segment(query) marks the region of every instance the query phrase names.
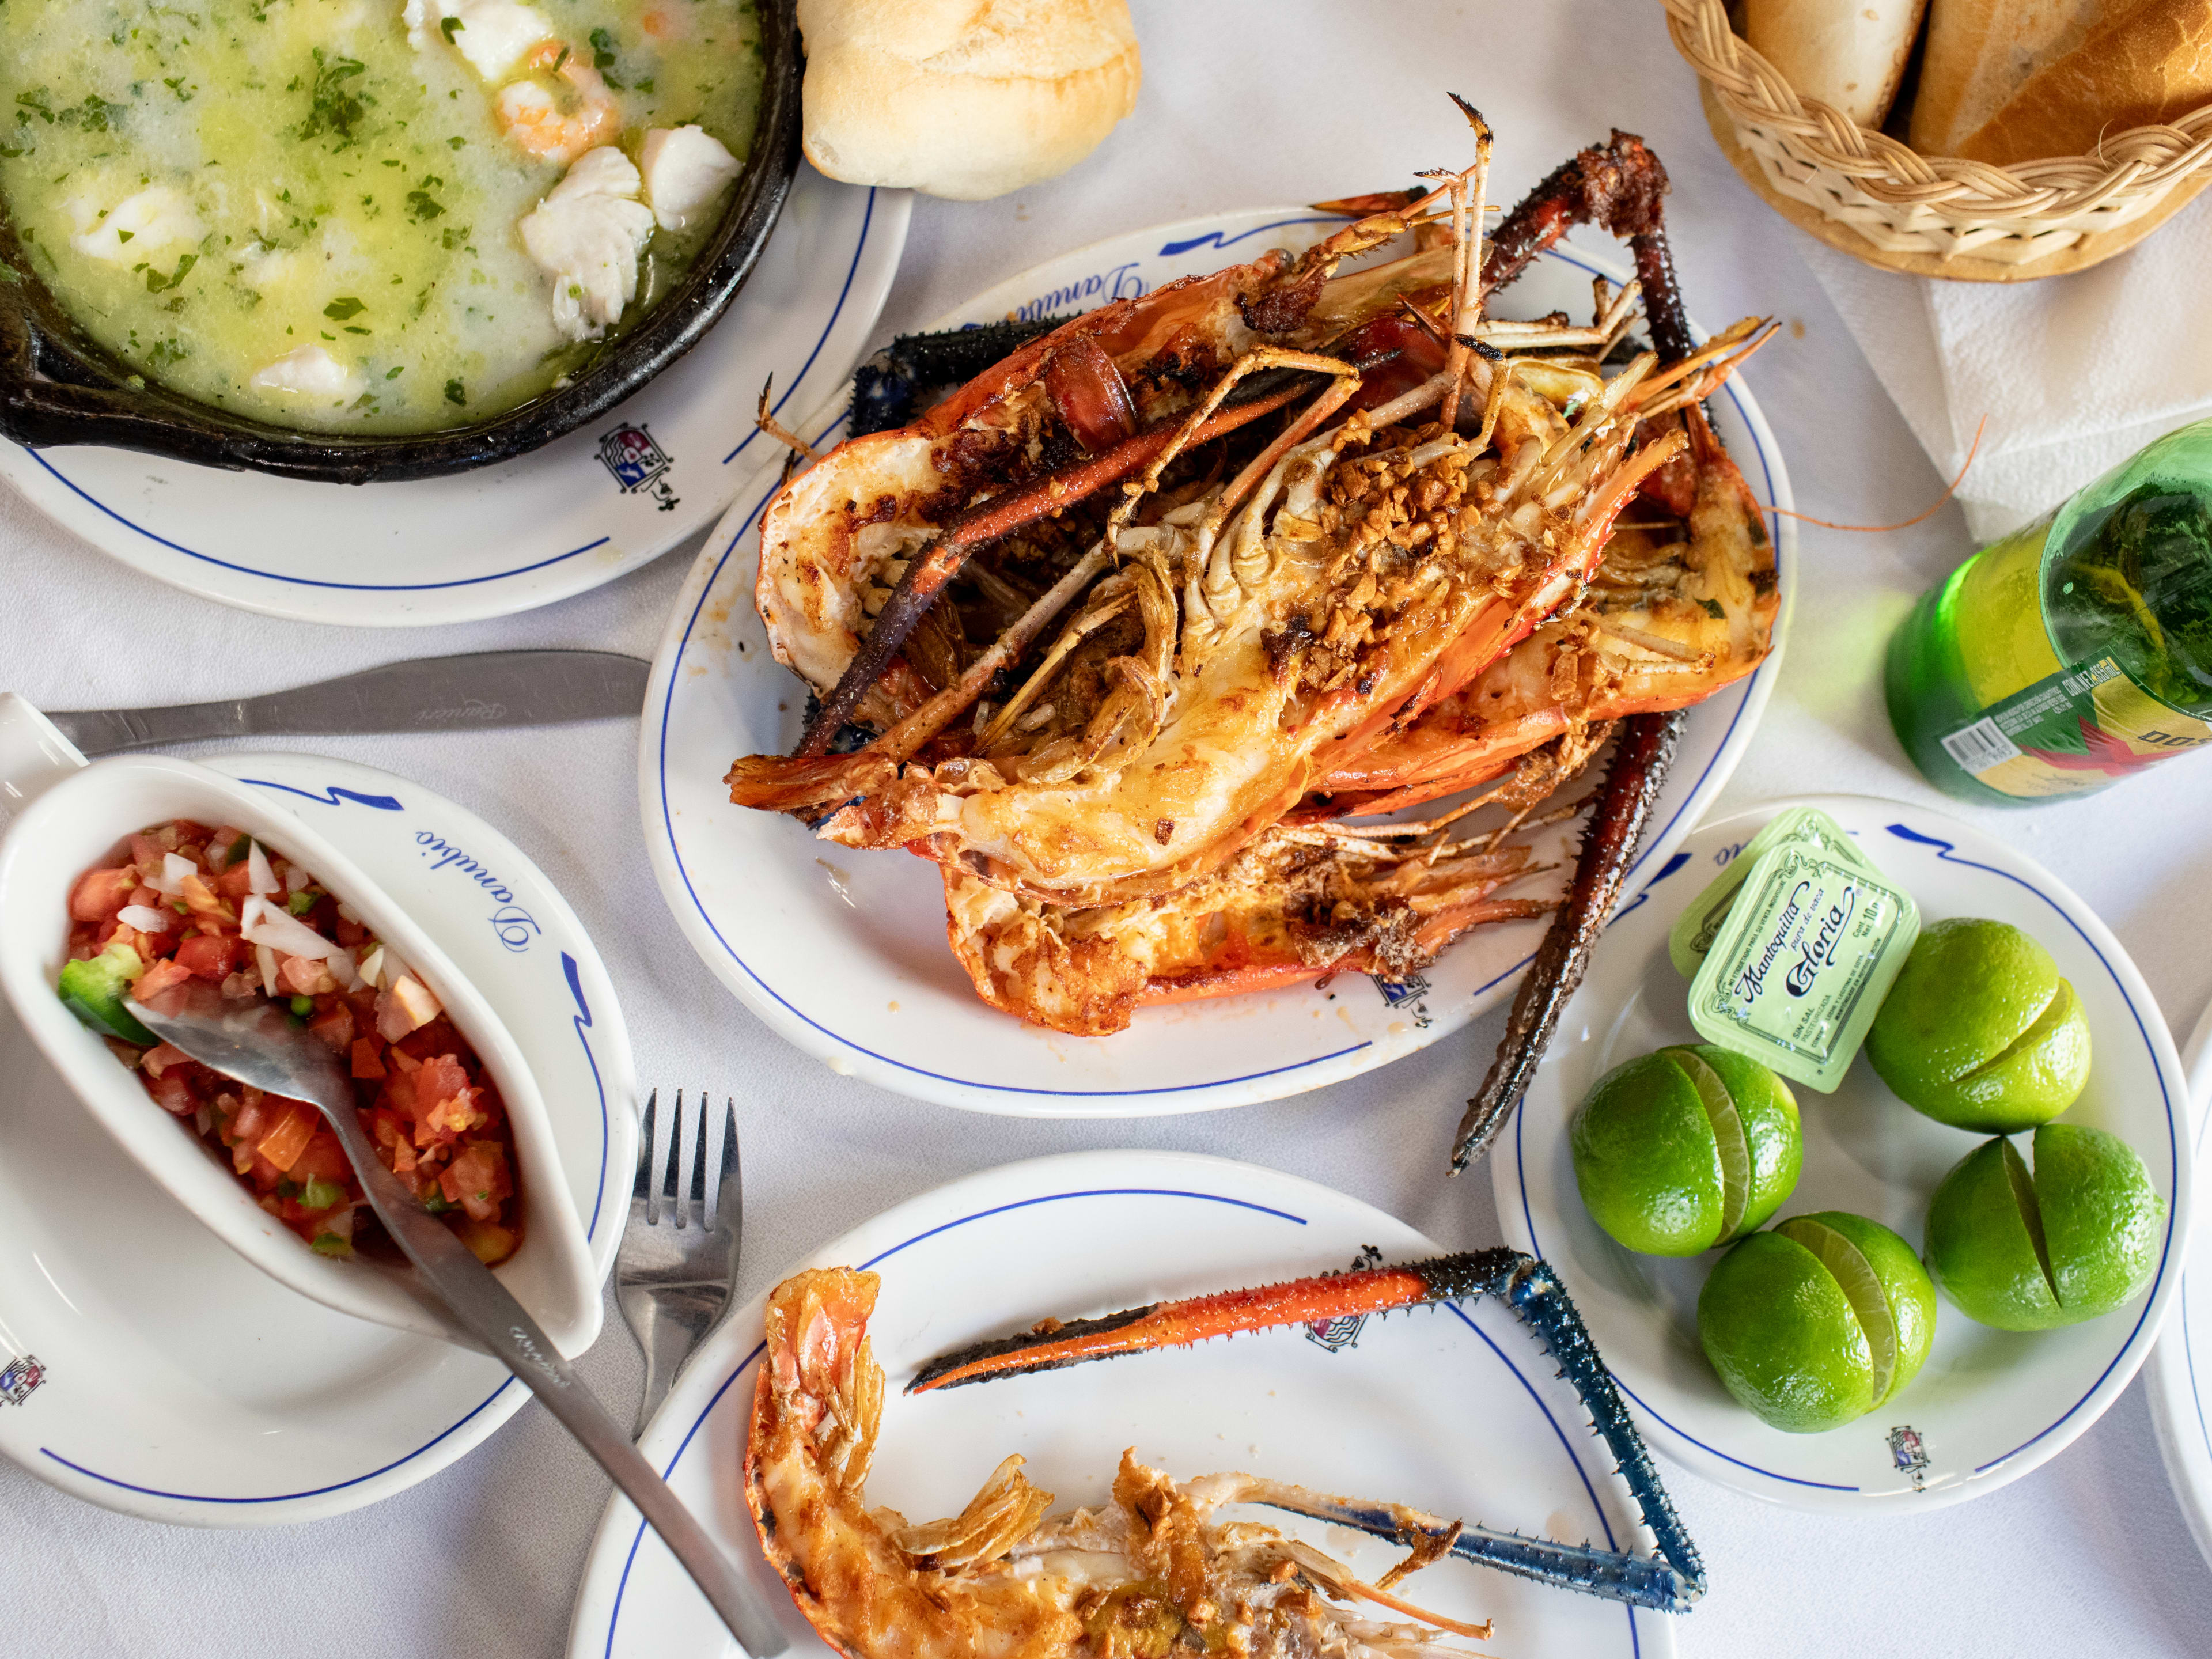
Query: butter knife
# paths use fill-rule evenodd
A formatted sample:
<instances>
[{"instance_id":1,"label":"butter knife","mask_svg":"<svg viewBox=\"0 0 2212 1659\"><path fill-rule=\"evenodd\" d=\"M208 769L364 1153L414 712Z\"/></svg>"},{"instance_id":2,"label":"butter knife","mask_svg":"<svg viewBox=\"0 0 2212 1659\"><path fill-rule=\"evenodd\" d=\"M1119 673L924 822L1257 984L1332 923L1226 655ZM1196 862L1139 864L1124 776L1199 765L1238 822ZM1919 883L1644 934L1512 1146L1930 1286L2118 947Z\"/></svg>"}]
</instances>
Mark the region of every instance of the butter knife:
<instances>
[{"instance_id":1,"label":"butter knife","mask_svg":"<svg viewBox=\"0 0 2212 1659\"><path fill-rule=\"evenodd\" d=\"M621 653L585 650L528 649L410 659L318 683L249 698L134 709L49 712L46 716L87 757L204 740L271 735L434 732L635 717L641 711L650 664Z\"/></svg>"}]
</instances>

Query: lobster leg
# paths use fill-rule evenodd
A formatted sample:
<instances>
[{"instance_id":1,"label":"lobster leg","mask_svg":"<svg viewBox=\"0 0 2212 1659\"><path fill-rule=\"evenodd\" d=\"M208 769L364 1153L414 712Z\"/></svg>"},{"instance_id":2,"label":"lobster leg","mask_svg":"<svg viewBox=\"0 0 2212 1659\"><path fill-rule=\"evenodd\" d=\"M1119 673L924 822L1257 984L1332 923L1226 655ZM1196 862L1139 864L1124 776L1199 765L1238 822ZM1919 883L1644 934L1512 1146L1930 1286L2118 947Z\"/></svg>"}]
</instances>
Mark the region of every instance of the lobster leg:
<instances>
[{"instance_id":1,"label":"lobster leg","mask_svg":"<svg viewBox=\"0 0 2212 1659\"><path fill-rule=\"evenodd\" d=\"M1565 902L1556 913L1518 993L1497 1056L1477 1095L1470 1099L1456 1133L1449 1169L1458 1174L1486 1149L1531 1081L1566 1002L1578 986L1598 936L1612 913L1652 805L1662 786L1686 716L1677 710L1633 716L1625 721L1594 816L1585 833Z\"/></svg>"},{"instance_id":2,"label":"lobster leg","mask_svg":"<svg viewBox=\"0 0 2212 1659\"><path fill-rule=\"evenodd\" d=\"M1152 1304L1096 1318L1043 1324L1015 1337L987 1340L927 1362L906 1388L914 1394L1249 1332L1494 1294L1526 1323L1571 1382L1614 1457L1659 1550L1655 1557L1575 1546L1438 1519L1397 1506L1322 1495L1249 1477L1219 1477L1244 1484L1222 1501L1253 1501L1414 1544L1456 1528L1449 1553L1474 1561L1583 1592L1668 1611L1685 1611L1706 1589L1703 1564L1576 1309L1548 1266L1518 1251L1493 1249Z\"/></svg>"},{"instance_id":3,"label":"lobster leg","mask_svg":"<svg viewBox=\"0 0 2212 1659\"><path fill-rule=\"evenodd\" d=\"M1644 823L1664 782L1687 716L1680 709L1632 716L1624 723L1596 812L1587 830L1566 900L1555 915L1516 994L1505 1036L1478 1092L1469 1101L1455 1138L1449 1169L1458 1174L1486 1149L1533 1078L1566 1003L1578 987L1599 933L1608 921L1640 842ZM1659 206L1667 181L1661 169L1656 191L1627 198L1614 228L1629 236L1653 344L1663 364L1681 363L1695 353Z\"/></svg>"}]
</instances>

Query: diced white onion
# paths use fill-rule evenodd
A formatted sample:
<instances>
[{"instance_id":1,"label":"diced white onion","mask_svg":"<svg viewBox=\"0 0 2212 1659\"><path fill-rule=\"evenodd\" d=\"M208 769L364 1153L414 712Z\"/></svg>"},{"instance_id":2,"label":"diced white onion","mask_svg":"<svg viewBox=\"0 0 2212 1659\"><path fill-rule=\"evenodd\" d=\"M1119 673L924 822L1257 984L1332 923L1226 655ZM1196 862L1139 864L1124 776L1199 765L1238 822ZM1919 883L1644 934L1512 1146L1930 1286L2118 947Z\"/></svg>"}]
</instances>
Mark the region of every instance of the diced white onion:
<instances>
[{"instance_id":1,"label":"diced white onion","mask_svg":"<svg viewBox=\"0 0 2212 1659\"><path fill-rule=\"evenodd\" d=\"M264 945L287 955L325 960L337 946L303 922L257 895L247 899L241 911L240 931L243 936L258 945Z\"/></svg>"},{"instance_id":2,"label":"diced white onion","mask_svg":"<svg viewBox=\"0 0 2212 1659\"><path fill-rule=\"evenodd\" d=\"M172 912L137 904L126 904L118 910L118 918L123 924L142 933L158 934L171 930L179 919Z\"/></svg>"},{"instance_id":3,"label":"diced white onion","mask_svg":"<svg viewBox=\"0 0 2212 1659\"><path fill-rule=\"evenodd\" d=\"M377 945L360 961L356 970L362 981L374 988L380 988L385 965L385 952L382 945Z\"/></svg>"},{"instance_id":4,"label":"diced white onion","mask_svg":"<svg viewBox=\"0 0 2212 1659\"><path fill-rule=\"evenodd\" d=\"M280 884L258 842L250 842L247 859L249 893L255 896L266 896L277 892Z\"/></svg>"},{"instance_id":5,"label":"diced white onion","mask_svg":"<svg viewBox=\"0 0 2212 1659\"><path fill-rule=\"evenodd\" d=\"M307 872L297 866L287 861L284 867L283 875L285 890L289 894L299 892L310 884L311 878Z\"/></svg>"},{"instance_id":6,"label":"diced white onion","mask_svg":"<svg viewBox=\"0 0 2212 1659\"><path fill-rule=\"evenodd\" d=\"M142 872L148 884L164 895L174 896L181 891L181 884L185 876L198 874L198 867L190 860L172 851L164 854L161 869L158 872Z\"/></svg>"},{"instance_id":7,"label":"diced white onion","mask_svg":"<svg viewBox=\"0 0 2212 1659\"><path fill-rule=\"evenodd\" d=\"M328 967L341 988L348 991L357 988L361 982L361 977L350 951L342 949L334 949L328 958Z\"/></svg>"},{"instance_id":8,"label":"diced white onion","mask_svg":"<svg viewBox=\"0 0 2212 1659\"><path fill-rule=\"evenodd\" d=\"M359 924L361 921L360 915L347 904L341 901L337 906L337 913L341 919L349 923Z\"/></svg>"},{"instance_id":9,"label":"diced white onion","mask_svg":"<svg viewBox=\"0 0 2212 1659\"><path fill-rule=\"evenodd\" d=\"M278 966L275 951L266 945L257 945L256 949L256 962L264 994L272 998L278 995Z\"/></svg>"}]
</instances>

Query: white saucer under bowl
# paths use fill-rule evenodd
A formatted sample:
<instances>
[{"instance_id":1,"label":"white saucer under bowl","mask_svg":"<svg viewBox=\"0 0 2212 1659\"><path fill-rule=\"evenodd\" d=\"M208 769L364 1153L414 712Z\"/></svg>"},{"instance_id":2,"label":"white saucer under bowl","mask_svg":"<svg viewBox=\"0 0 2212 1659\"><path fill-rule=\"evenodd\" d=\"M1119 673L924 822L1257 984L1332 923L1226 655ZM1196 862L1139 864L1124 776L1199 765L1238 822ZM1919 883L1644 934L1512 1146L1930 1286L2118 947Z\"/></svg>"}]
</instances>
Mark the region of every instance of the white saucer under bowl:
<instances>
[{"instance_id":1,"label":"white saucer under bowl","mask_svg":"<svg viewBox=\"0 0 2212 1659\"><path fill-rule=\"evenodd\" d=\"M1791 1508L1853 1513L1929 1510L1983 1495L2030 1473L2074 1442L2118 1398L2148 1354L2178 1292L2191 1211L2191 1139L2182 1067L2156 1003L2116 938L2082 902L2042 868L1977 829L1924 808L1856 796L1815 796L1772 801L1694 832L1611 923L1510 1129L1490 1154L1498 1211L1509 1243L1546 1258L1560 1274L1653 1447L1710 1479ZM1924 924L1954 916L1990 917L2019 926L2048 949L2080 998L2092 1031L2093 1066L2086 1091L2062 1119L2119 1134L2138 1152L2167 1208L2157 1272L2146 1294L2103 1318L2054 1331L2017 1334L1977 1325L1941 1295L1935 1346L1919 1376L1884 1409L1822 1434L1788 1434L1768 1426L1727 1395L1702 1354L1694 1309L1714 1254L1681 1261L1630 1255L1595 1226L1578 1198L1566 1134L1570 1113L1605 1071L1664 1044L1701 1041L1686 1019L1686 984L1670 963L1666 938L1672 923L1767 819L1795 805L1817 806L1836 819L1883 873L1914 896ZM1804 1142L1802 1174L1775 1218L1834 1208L1875 1218L1919 1249L1929 1198L1945 1173L1984 1139L1922 1116L1890 1093L1861 1056L1831 1096L1796 1087Z\"/></svg>"},{"instance_id":2,"label":"white saucer under bowl","mask_svg":"<svg viewBox=\"0 0 2212 1659\"><path fill-rule=\"evenodd\" d=\"M1458 941L1422 976L1395 988L1358 974L1271 992L1139 1010L1130 1030L1103 1039L1070 1036L1028 1025L982 1003L947 948L942 888L934 867L902 854L851 852L816 841L792 818L732 806L721 779L739 754L790 751L799 733L807 688L773 659L751 597L758 565L757 514L776 488L778 462L750 480L704 548L678 601L656 659L641 730L639 793L647 847L664 897L701 959L769 1027L836 1070L924 1100L985 1112L1039 1116L1116 1116L1180 1113L1261 1102L1336 1083L1426 1047L1509 995L1543 933L1542 920L1488 925ZM1070 252L981 293L934 327L1077 311L1279 246L1305 247L1344 222L1298 209L1269 208L1152 228ZM1794 522L1771 517L1781 598L1773 652L1759 670L1692 710L1637 868L1656 870L1728 781L1756 727L1778 670L1797 579ZM1740 375L1711 401L1716 425L1761 501L1787 508L1794 500L1775 440ZM1622 280L1623 265L1562 246L1505 291L1498 309L1511 315L1588 311L1593 273ZM1536 837L1540 863L1571 865L1578 826L1567 823ZM842 394L804 428L817 444L836 440L845 408Z\"/></svg>"},{"instance_id":3,"label":"white saucer under bowl","mask_svg":"<svg viewBox=\"0 0 2212 1659\"><path fill-rule=\"evenodd\" d=\"M1097 1151L1017 1163L969 1176L898 1206L811 1254L803 1266L856 1266L883 1277L870 1338L888 1384L867 1495L915 1519L957 1512L1001 1458L1015 1451L1060 1508L1104 1502L1123 1449L1177 1478L1236 1468L1578 1544L1651 1553L1653 1542L1584 1407L1524 1324L1495 1300L1251 1335L912 1398L899 1392L920 1361L1053 1316L1100 1314L1158 1299L1345 1268L1359 1261L1419 1261L1439 1249L1404 1223L1334 1190L1255 1165L1184 1153ZM791 1638L793 1659L829 1655L763 1556L744 1501L739 1472L761 1351L764 1295L736 1313L696 1355L639 1444L743 1568ZM569 1659L639 1659L735 1653L706 1601L625 1498L610 1504L588 1557L569 1632ZM1402 1593L1450 1617L1497 1620L1496 1634L1474 1646L1497 1659L1666 1659L1674 1652L1674 1618L1450 1560L1426 1569ZM1403 1557L1396 1546L1271 1512L1261 1517L1373 1577Z\"/></svg>"},{"instance_id":4,"label":"white saucer under bowl","mask_svg":"<svg viewBox=\"0 0 2212 1659\"><path fill-rule=\"evenodd\" d=\"M212 1526L287 1524L337 1513L392 1495L441 1470L491 1434L529 1395L495 1360L346 1317L284 1289L233 1253L140 1170L90 1116L3 1006L0 1010L0 1453L73 1496L155 1520ZM319 830L412 914L496 1011L538 1076L565 1178L600 1279L611 1268L636 1156L635 1083L629 1040L605 968L568 902L514 845L474 814L416 783L358 764L297 754L210 756L203 763L249 785Z\"/></svg>"},{"instance_id":5,"label":"white saucer under bowl","mask_svg":"<svg viewBox=\"0 0 2212 1659\"><path fill-rule=\"evenodd\" d=\"M327 623L381 627L474 620L528 610L599 586L655 557L720 516L761 454L753 410L763 382L774 374L777 406L807 410L844 381L873 326L903 249L911 194L834 184L802 163L774 232L745 286L702 343L615 410L564 438L508 463L441 478L355 487L215 469L130 451L86 447L31 450L0 441L0 476L58 523L127 565L188 592L264 615Z\"/></svg>"}]
</instances>

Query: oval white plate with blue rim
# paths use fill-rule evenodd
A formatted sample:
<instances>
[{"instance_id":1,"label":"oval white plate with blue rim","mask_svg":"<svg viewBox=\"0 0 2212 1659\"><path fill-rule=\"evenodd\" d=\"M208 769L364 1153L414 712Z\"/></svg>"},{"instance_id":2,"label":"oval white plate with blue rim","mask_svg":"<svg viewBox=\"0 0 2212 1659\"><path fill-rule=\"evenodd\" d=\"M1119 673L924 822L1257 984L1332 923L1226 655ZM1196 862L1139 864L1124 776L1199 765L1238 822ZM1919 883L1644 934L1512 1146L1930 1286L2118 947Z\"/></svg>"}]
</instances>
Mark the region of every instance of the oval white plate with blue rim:
<instances>
[{"instance_id":1,"label":"oval white plate with blue rim","mask_svg":"<svg viewBox=\"0 0 2212 1659\"><path fill-rule=\"evenodd\" d=\"M1364 975L1221 1000L1139 1010L1131 1029L1109 1038L1078 1038L1027 1025L981 1003L946 946L941 884L933 866L905 855L849 852L814 840L793 819L733 807L720 781L740 754L789 751L800 732L807 688L773 659L751 597L758 564L757 514L776 489L780 462L750 482L702 550L678 602L658 653L641 728L639 789L647 844L664 896L685 935L713 972L774 1030L839 1072L940 1104L1016 1115L1099 1116L1180 1113L1269 1100L1343 1080L1427 1046L1506 996L1542 935L1541 920L1485 927L1456 943L1425 975L1390 990ZM1269 246L1305 247L1345 222L1300 209L1255 210L1136 231L1063 256L988 290L934 326L1073 312L1254 256ZM1638 869L1657 868L1724 784L1753 733L1777 672L1796 580L1793 522L1773 517L1782 609L1768 661L1692 713ZM1771 433L1739 377L1712 401L1717 426L1761 501L1787 508L1794 498ZM1620 264L1565 247L1540 260L1500 301L1502 313L1586 313L1593 273L1622 279ZM1570 823L1536 836L1540 863L1571 863L1577 827ZM819 447L842 434L843 396L803 428Z\"/></svg>"},{"instance_id":2,"label":"oval white plate with blue rim","mask_svg":"<svg viewBox=\"0 0 2212 1659\"><path fill-rule=\"evenodd\" d=\"M398 1492L445 1468L488 1437L530 1396L495 1360L346 1317L288 1291L234 1255L160 1188L99 1127L4 1009L0 1012L0 1451L42 1480L88 1501L160 1521L210 1526L286 1525L342 1512ZM428 931L494 1006L536 1069L569 1187L600 1278L611 1269L636 1158L635 1083L629 1043L610 978L574 910L518 848L473 814L417 784L365 766L299 754L210 756L204 763L253 786L327 835Z\"/></svg>"},{"instance_id":3,"label":"oval white plate with blue rim","mask_svg":"<svg viewBox=\"0 0 2212 1659\"><path fill-rule=\"evenodd\" d=\"M1329 1188L1250 1164L1188 1154L1104 1151L1036 1159L983 1172L899 1205L795 1265L864 1267L884 1280L870 1336L889 1384L867 1496L913 1518L956 1513L1002 1457L1020 1451L1029 1476L1066 1507L1103 1502L1124 1448L1178 1479L1232 1468L1560 1539L1650 1552L1652 1542L1579 1401L1524 1326L1497 1303L1422 1310L1328 1331L1334 1347L1294 1328L910 1398L898 1391L921 1362L947 1349L1055 1316L1100 1314L1156 1299L1349 1267L1371 1249L1386 1262L1437 1255L1438 1248L1399 1220ZM745 1571L803 1656L827 1654L763 1557L742 1493L741 1462L762 1344L763 1293L707 1340L639 1444ZM704 1600L626 1499L616 1498L593 1540L570 1627L570 1659L622 1659L734 1651ZM1450 1560L1424 1571L1407 1595L1443 1614L1498 1621L1482 1652L1504 1659L1565 1654L1662 1659L1674 1651L1671 1618ZM1267 1516L1371 1577L1403 1552L1346 1531Z\"/></svg>"},{"instance_id":4,"label":"oval white plate with blue rim","mask_svg":"<svg viewBox=\"0 0 2212 1659\"><path fill-rule=\"evenodd\" d=\"M2212 1231L2199 1225L2192 1236L2176 1305L2145 1373L2152 1419L2172 1486L2203 1554L2212 1564ZM2185 1060L2191 1091L2192 1136L2201 1157L2205 1151L2206 1126L2212 1123L2212 1007L2208 1007L2191 1038Z\"/></svg>"},{"instance_id":5,"label":"oval white plate with blue rim","mask_svg":"<svg viewBox=\"0 0 2212 1659\"><path fill-rule=\"evenodd\" d=\"M773 372L778 404L810 409L848 374L881 309L904 244L911 193L840 185L802 165L772 236L744 288L701 344L616 410L552 444L509 463L440 478L356 487L214 469L129 451L84 447L30 450L0 441L0 476L58 523L127 565L188 592L260 614L320 623L373 627L455 622L512 614L580 593L639 567L717 519L755 465L763 444L751 425L756 398Z\"/></svg>"},{"instance_id":6,"label":"oval white plate with blue rim","mask_svg":"<svg viewBox=\"0 0 2212 1659\"><path fill-rule=\"evenodd\" d=\"M2118 940L2083 902L2039 866L1969 825L1920 807L1855 796L1776 799L1693 833L1611 923L1514 1122L1490 1154L1499 1214L1510 1243L1542 1256L1560 1273L1654 1449L1720 1483L1793 1508L1847 1512L1934 1508L1982 1495L2035 1469L2083 1433L2121 1393L2148 1353L2177 1292L2191 1210L2192 1152L2181 1065L2157 1005ZM1701 1041L1686 1019L1686 984L1670 964L1666 936L1674 921L1769 817L1800 804L1826 811L1919 906L1923 924L1954 916L1994 917L2022 928L2048 948L2081 999L2092 1030L2093 1066L2087 1089L2063 1120L2108 1130L2136 1147L2167 1207L2156 1274L2147 1294L2105 1318L2050 1333L2010 1334L1976 1325L1941 1296L1935 1346L1919 1376L1885 1409L1823 1434L1792 1435L1769 1427L1728 1396L1704 1358L1696 1332L1695 1300L1717 1255L1680 1261L1629 1255L1591 1222L1577 1193L1566 1133L1570 1112L1606 1070L1666 1043ZM1920 1248L1927 1200L1945 1173L1984 1139L1923 1117L1891 1095L1861 1057L1832 1096L1796 1087L1805 1142L1802 1176L1776 1218L1832 1208L1872 1217Z\"/></svg>"}]
</instances>

